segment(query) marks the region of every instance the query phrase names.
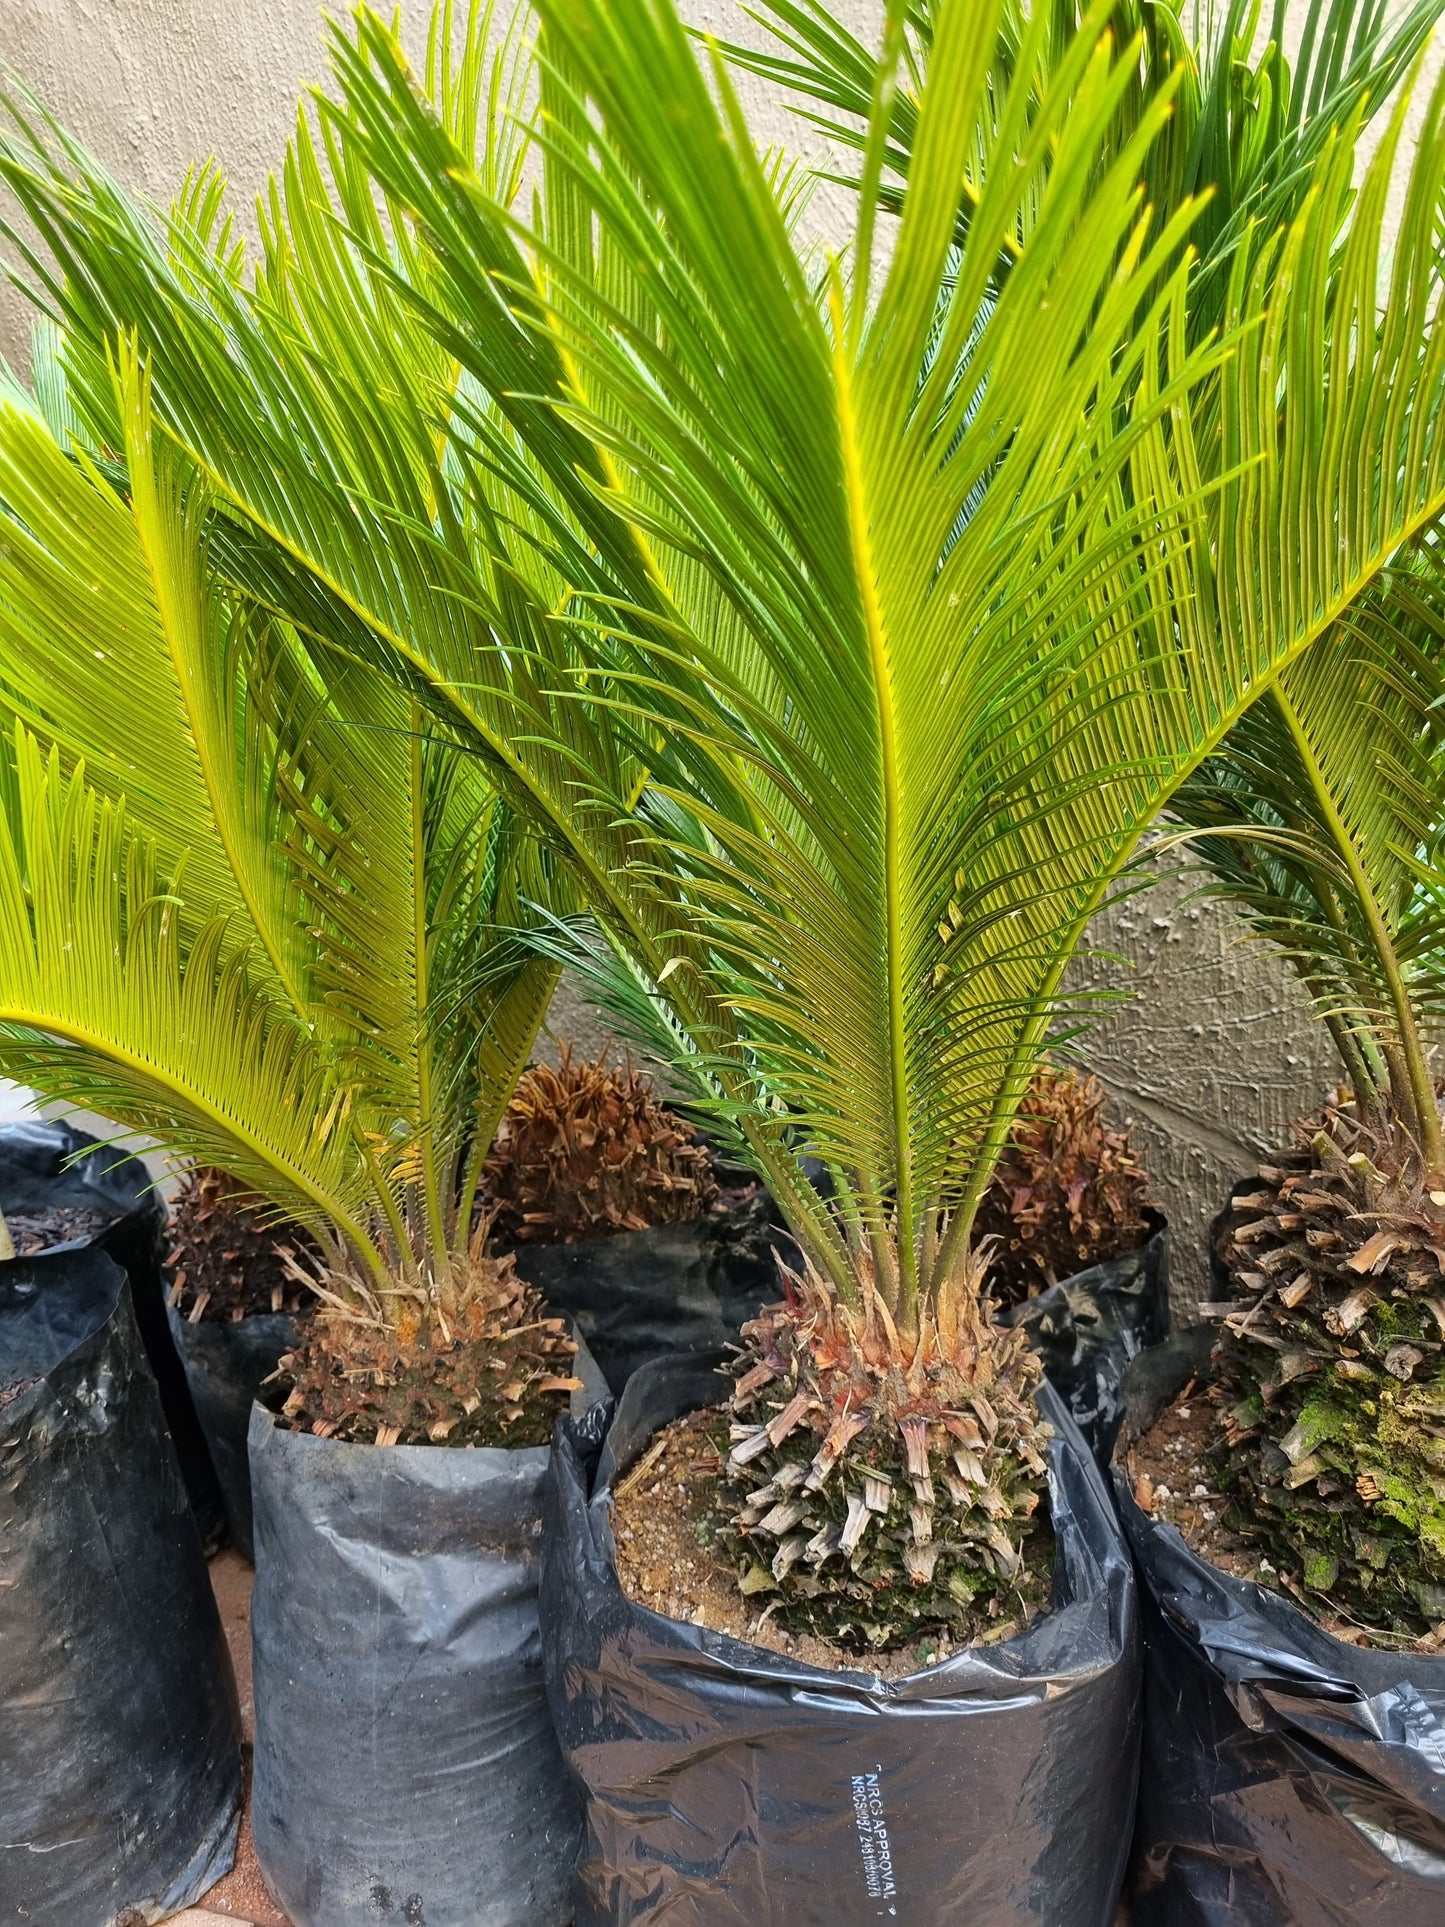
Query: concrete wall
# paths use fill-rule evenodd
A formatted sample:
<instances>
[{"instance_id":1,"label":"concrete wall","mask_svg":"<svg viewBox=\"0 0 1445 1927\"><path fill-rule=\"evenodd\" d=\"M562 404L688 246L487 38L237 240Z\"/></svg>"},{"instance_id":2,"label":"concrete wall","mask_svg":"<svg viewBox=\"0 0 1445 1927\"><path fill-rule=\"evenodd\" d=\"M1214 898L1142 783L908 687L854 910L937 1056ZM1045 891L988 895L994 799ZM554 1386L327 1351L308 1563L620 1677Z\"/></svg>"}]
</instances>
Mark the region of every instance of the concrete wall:
<instances>
[{"instance_id":1,"label":"concrete wall","mask_svg":"<svg viewBox=\"0 0 1445 1927\"><path fill-rule=\"evenodd\" d=\"M1117 1114L1129 1123L1157 1200L1172 1221L1172 1301L1183 1318L1212 1293L1208 1281L1206 1227L1231 1184L1272 1146L1288 1141L1292 1121L1313 1110L1340 1075L1331 1045L1274 952L1246 938L1239 920L1220 904L1190 900L1195 888L1174 876L1097 919L1069 977L1075 991L1126 991L1126 1000L1100 1010L1095 1028L1079 1049L1104 1084Z\"/></svg>"},{"instance_id":2,"label":"concrete wall","mask_svg":"<svg viewBox=\"0 0 1445 1927\"><path fill-rule=\"evenodd\" d=\"M1100 919L1094 945L1118 959L1085 958L1076 975L1088 987L1135 987L1139 1001L1106 1017L1087 1050L1144 1147L1158 1196L1176 1224L1177 1297L1182 1311L1206 1294L1201 1229L1230 1180L1314 1106L1333 1073L1328 1052L1278 962L1257 948L1241 948L1239 926L1219 908L1179 905L1179 887L1169 885ZM65 124L86 140L125 183L164 202L190 163L213 153L232 177L239 205L245 209L282 153L300 88L324 73L318 0L0 0L0 62L26 77ZM800 145L798 125L746 77L741 86L761 136ZM590 1049L603 1041L594 1013L564 989L552 1025ZM756 32L728 0L693 0L693 20L733 39ZM21 301L0 291L0 354L22 361L28 324ZM843 232L842 196L823 193L812 211L816 228ZM869 0L844 0L839 10L860 33L877 14ZM406 0L411 34L423 16L417 0Z\"/></svg>"}]
</instances>

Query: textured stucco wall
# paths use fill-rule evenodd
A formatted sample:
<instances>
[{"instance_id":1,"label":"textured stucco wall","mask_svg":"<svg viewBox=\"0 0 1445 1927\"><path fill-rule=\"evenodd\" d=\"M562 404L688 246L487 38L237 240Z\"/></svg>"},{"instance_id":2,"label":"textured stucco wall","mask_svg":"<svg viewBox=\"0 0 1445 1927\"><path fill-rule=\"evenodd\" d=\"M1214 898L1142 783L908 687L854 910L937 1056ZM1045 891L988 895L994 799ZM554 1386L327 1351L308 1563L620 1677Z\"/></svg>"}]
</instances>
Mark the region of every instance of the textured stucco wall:
<instances>
[{"instance_id":1,"label":"textured stucco wall","mask_svg":"<svg viewBox=\"0 0 1445 1927\"><path fill-rule=\"evenodd\" d=\"M1138 1000L1108 1016L1086 1049L1143 1144L1161 1201L1176 1224L1176 1299L1184 1311L1205 1293L1202 1228L1229 1181L1314 1105L1333 1074L1325 1039L1311 1024L1279 962L1256 947L1240 946L1238 925L1216 906L1180 906L1179 886L1168 884L1101 918L1092 942L1121 961L1084 960L1075 975L1082 985L1134 987ZM89 143L124 182L160 201L167 201L188 164L214 153L231 177L242 214L283 151L302 84L322 78L319 0L0 0L0 63L25 76L65 124ZM803 145L798 123L745 76L740 86L761 139ZM553 1029L590 1049L604 1041L595 1013L564 989L553 1012ZM729 0L691 0L694 22L733 39L758 35ZM0 289L0 353L23 362L28 321L18 297ZM845 195L822 191L809 216L815 233L846 232ZM860 33L879 15L871 0L841 0L837 10ZM424 14L417 0L406 0L404 15L413 44ZM1290 22L1297 31L1307 10L1300 0Z\"/></svg>"},{"instance_id":2,"label":"textured stucco wall","mask_svg":"<svg viewBox=\"0 0 1445 1927\"><path fill-rule=\"evenodd\" d=\"M302 88L325 79L323 14L346 16L347 0L175 0L0 0L0 67L21 76L66 128L81 137L125 185L165 205L190 164L213 155L227 172L244 222L264 181L283 155ZM798 123L761 85L742 75L739 87L761 139L798 148ZM697 27L730 39L759 42L763 33L728 0L684 0L684 12ZM0 356L23 364L30 319L23 300L8 286L0 289ZM842 232L843 191L824 188L809 211L814 232ZM415 56L423 49L431 0L402 0L403 36ZM834 11L859 34L876 14L870 0L837 0ZM378 11L389 16L393 0L380 0Z\"/></svg>"},{"instance_id":3,"label":"textured stucco wall","mask_svg":"<svg viewBox=\"0 0 1445 1927\"><path fill-rule=\"evenodd\" d=\"M301 83L321 77L320 11L315 0L0 0L0 63L22 76L66 127L80 136L127 186L167 203L190 162L215 154L249 202L284 149ZM19 298L8 288L0 297L0 350L11 360L22 355L30 321Z\"/></svg>"},{"instance_id":4,"label":"textured stucco wall","mask_svg":"<svg viewBox=\"0 0 1445 1927\"><path fill-rule=\"evenodd\" d=\"M1244 938L1239 920L1218 903L1194 900L1195 888L1176 874L1098 918L1069 976L1075 992L1129 990L1128 1000L1104 1008L1081 1048L1142 1152L1155 1197L1172 1221L1173 1304L1185 1319L1209 1291L1206 1227L1228 1188L1270 1147L1288 1141L1292 1121L1314 1109L1340 1074L1326 1030L1313 1022L1299 990L1272 951Z\"/></svg>"}]
</instances>

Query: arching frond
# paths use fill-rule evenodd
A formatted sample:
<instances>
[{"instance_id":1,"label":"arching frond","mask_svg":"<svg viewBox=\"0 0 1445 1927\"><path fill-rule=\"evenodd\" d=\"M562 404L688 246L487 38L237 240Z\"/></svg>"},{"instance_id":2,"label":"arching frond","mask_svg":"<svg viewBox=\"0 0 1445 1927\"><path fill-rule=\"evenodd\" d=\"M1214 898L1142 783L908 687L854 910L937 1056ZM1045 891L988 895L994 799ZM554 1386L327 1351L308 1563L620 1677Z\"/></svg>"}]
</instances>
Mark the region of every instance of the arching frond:
<instances>
[{"instance_id":1,"label":"arching frond","mask_svg":"<svg viewBox=\"0 0 1445 1927\"><path fill-rule=\"evenodd\" d=\"M1441 895L1442 771L1445 767L1445 587L1434 539L1399 559L1241 721L1222 748L1174 797L1170 815L1192 830L1213 891L1231 901L1258 934L1279 946L1291 960L1334 1034L1357 1094L1368 1105L1390 1089L1409 1126L1420 1130L1411 1067L1423 1059L1419 1029L1445 1009L1445 898Z\"/></svg>"},{"instance_id":2,"label":"arching frond","mask_svg":"<svg viewBox=\"0 0 1445 1927\"><path fill-rule=\"evenodd\" d=\"M412 1242L444 1254L456 1239L460 1173L483 1155L546 1009L557 968L519 950L517 932L535 913L518 897L517 876L534 858L472 759L436 737L413 702L366 666L330 651L321 677L271 593L289 565L217 518L212 492L183 455L152 432L148 379L129 336L115 339L108 405L97 388L89 402L113 407L121 459L102 460L72 435L63 343L52 358L46 410L13 385L0 403L0 712L51 749L47 774L9 785L12 864L31 898L30 948L3 979L16 996L0 1046L7 1073L154 1131L176 1151L222 1165L280 1209L350 1243L375 1268L404 1261ZM80 874L112 867L116 895L45 909L29 878ZM66 1003L73 948L83 948L90 968ZM313 1128L334 1169L298 1155ZM69 841L62 857L39 833L54 818ZM238 1050L236 1077L226 1081L226 1039ZM215 999L202 1034L195 1012ZM192 1030L167 1028L182 1009ZM81 926L89 908L102 937Z\"/></svg>"},{"instance_id":3,"label":"arching frond","mask_svg":"<svg viewBox=\"0 0 1445 1927\"><path fill-rule=\"evenodd\" d=\"M1129 138L1149 100L1173 88L1175 110L1142 165L1151 205L1172 210L1190 196L1208 196L1188 237L1202 259L1191 302L1191 322L1200 331L1217 321L1230 256L1252 225L1269 228L1287 221L1309 188L1324 142L1351 114L1379 115L1410 71L1441 17L1441 0L1418 0L1397 10L1378 0L1304 0L1304 19L1292 63L1285 33L1291 0L1229 0L1201 9L1186 0L1116 0L1109 17L1120 45L1137 47L1137 63L1119 107L1113 143ZM799 116L843 149L863 153L882 61L818 0L761 0L747 11L773 36L774 47L723 46L730 64L771 81L793 96ZM895 212L901 205L918 130L919 101L933 46L938 8L933 0L914 0L904 10L904 69L890 98L886 137L879 151L877 189L881 205ZM1000 14L994 61L1000 91L1020 74L1028 10L1014 5ZM1044 8L1055 47L1078 34L1089 11L1074 0ZM964 181L957 216L961 244L977 202L974 185ZM1006 275L1017 244L1006 240L997 267Z\"/></svg>"},{"instance_id":4,"label":"arching frond","mask_svg":"<svg viewBox=\"0 0 1445 1927\"><path fill-rule=\"evenodd\" d=\"M900 226L886 272L810 272L719 64L704 69L666 0L544 0L543 188L531 237L496 198L374 14L335 34L325 177L351 224L325 218L298 162L289 173L265 275L247 299L198 252L181 275L144 219L74 150L10 141L0 169L57 254L52 296L70 328L92 343L134 327L150 359L156 413L226 510L272 559L265 596L307 637L380 667L480 758L510 803L545 834L642 986L668 1005L815 1261L847 1296L875 1277L904 1315L957 1286L970 1215L1052 1019L1068 955L1146 827L1269 683L1333 625L1445 502L1437 225L1442 172L1442 99L1427 110L1384 303L1378 303L1384 195L1400 118L1354 196L1355 117L1311 159L1312 185L1284 234L1249 230L1231 253L1218 340L1190 330L1189 203L1155 219L1140 187L1169 113L1168 88L1153 91L1119 139L1142 53L1110 38L1105 5L1058 41L1042 9L1019 25L1016 69L1002 86L996 52L1012 8L958 0L936 7ZM826 1206L794 1156L801 1142L830 1166L839 1202ZM872 195L862 196L854 261L871 258ZM873 152L891 124L885 88L873 107ZM326 295L325 351L307 315ZM974 206L959 243L960 181ZM336 317L355 306L355 350Z\"/></svg>"},{"instance_id":5,"label":"arching frond","mask_svg":"<svg viewBox=\"0 0 1445 1927\"><path fill-rule=\"evenodd\" d=\"M223 1165L324 1236L347 1235L364 1251L365 1182L349 1127L350 1094L264 975L254 976L251 934L215 917L186 937L176 895L121 806L96 794L79 769L67 777L55 749L46 757L23 728L5 752L10 771L0 842L0 1055L8 1074L63 1081L71 1098Z\"/></svg>"}]
</instances>

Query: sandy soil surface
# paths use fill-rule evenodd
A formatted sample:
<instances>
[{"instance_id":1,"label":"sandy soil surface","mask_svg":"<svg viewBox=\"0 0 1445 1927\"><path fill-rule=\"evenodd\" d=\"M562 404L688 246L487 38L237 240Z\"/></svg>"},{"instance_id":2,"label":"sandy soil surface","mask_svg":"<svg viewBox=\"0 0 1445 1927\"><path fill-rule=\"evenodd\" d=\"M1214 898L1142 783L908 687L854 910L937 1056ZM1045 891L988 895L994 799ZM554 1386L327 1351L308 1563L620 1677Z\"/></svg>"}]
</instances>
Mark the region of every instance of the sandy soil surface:
<instances>
[{"instance_id":1,"label":"sandy soil surface","mask_svg":"<svg viewBox=\"0 0 1445 1927\"><path fill-rule=\"evenodd\" d=\"M254 1731L254 1711L252 1697L250 1600L254 1571L235 1549L227 1548L211 1560L210 1573L230 1651L240 1699L245 1747L246 1789L236 1865L233 1871L201 1898L198 1906L223 1920L251 1923L251 1927L291 1927L289 1916L279 1910L267 1892L255 1855L250 1828L250 1754Z\"/></svg>"},{"instance_id":2,"label":"sandy soil surface","mask_svg":"<svg viewBox=\"0 0 1445 1927\"><path fill-rule=\"evenodd\" d=\"M726 1411L716 1406L685 1416L665 1428L632 1470L618 1484L614 1515L619 1577L626 1595L654 1611L717 1631L822 1669L861 1671L888 1680L901 1679L950 1656L969 1642L950 1629L934 1627L890 1650L859 1654L803 1631L790 1632L768 1616L765 1599L756 1603L740 1595L731 1561L712 1546L718 1522L717 1483L726 1435ZM1000 1624L986 1636L998 1640L1022 1629L1023 1619Z\"/></svg>"}]
</instances>

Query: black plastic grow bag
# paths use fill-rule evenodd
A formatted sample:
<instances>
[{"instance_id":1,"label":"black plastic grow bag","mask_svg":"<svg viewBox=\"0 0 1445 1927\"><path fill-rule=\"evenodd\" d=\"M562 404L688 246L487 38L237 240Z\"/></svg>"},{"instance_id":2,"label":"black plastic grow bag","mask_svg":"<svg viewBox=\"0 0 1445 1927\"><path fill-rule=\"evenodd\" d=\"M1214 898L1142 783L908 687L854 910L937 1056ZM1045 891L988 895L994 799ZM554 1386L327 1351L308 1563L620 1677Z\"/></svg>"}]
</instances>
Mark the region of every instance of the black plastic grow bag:
<instances>
[{"instance_id":1,"label":"black plastic grow bag","mask_svg":"<svg viewBox=\"0 0 1445 1927\"><path fill-rule=\"evenodd\" d=\"M1102 1464L1107 1465L1123 1415L1123 1381L1130 1362L1144 1350L1162 1344L1170 1330L1167 1222L1161 1213L1147 1209L1148 1237L1133 1251L1084 1270L1006 1311L1001 1322L1025 1328L1050 1382L1066 1402L1078 1427Z\"/></svg>"},{"instance_id":2,"label":"black plastic grow bag","mask_svg":"<svg viewBox=\"0 0 1445 1927\"><path fill-rule=\"evenodd\" d=\"M773 1201L760 1187L749 1199L701 1219L567 1244L519 1246L514 1253L518 1273L539 1288L552 1309L571 1316L613 1393L620 1393L633 1371L653 1359L689 1352L708 1352L736 1339L743 1325L781 1294L775 1247L781 1245L786 1258L797 1257L791 1238L776 1225Z\"/></svg>"},{"instance_id":3,"label":"black plastic grow bag","mask_svg":"<svg viewBox=\"0 0 1445 1927\"><path fill-rule=\"evenodd\" d=\"M240 1726L234 1683L197 1531L131 1310L125 1275L102 1251L80 1248L0 1265L0 1919L38 1927L108 1927L119 1921L158 1919L191 1903L232 1865L241 1795Z\"/></svg>"},{"instance_id":4,"label":"black plastic grow bag","mask_svg":"<svg viewBox=\"0 0 1445 1927\"><path fill-rule=\"evenodd\" d=\"M515 1250L518 1273L539 1287L551 1308L572 1317L612 1392L620 1391L633 1369L650 1359L683 1351L706 1351L737 1338L743 1324L780 1293L773 1243L787 1237L772 1222L772 1202L762 1190L742 1203L706 1219L562 1245L526 1245ZM299 1336L299 1321L289 1313L253 1313L238 1323L206 1320L193 1324L168 1307L171 1339L183 1362L190 1393L220 1486L232 1540L248 1559L254 1559L251 1487L247 1445L252 1403ZM1062 1354L1072 1341L1059 1337L1054 1348Z\"/></svg>"},{"instance_id":5,"label":"black plastic grow bag","mask_svg":"<svg viewBox=\"0 0 1445 1927\"><path fill-rule=\"evenodd\" d=\"M548 1693L564 1754L583 1797L587 1830L577 1885L577 1927L659 1920L709 1927L845 1927L864 1922L1044 1922L1063 1927L1112 1922L1128 1850L1137 1772L1139 1647L1133 1571L1100 1472L1060 1400L1044 1386L1040 1405L1056 1429L1049 1479L1058 1549L1054 1607L1015 1640L968 1652L900 1681L818 1669L634 1605L619 1588L610 1518L610 1484L664 1424L719 1396L718 1358L657 1361L631 1379L603 1443L602 1413L559 1426L548 1485L541 1608Z\"/></svg>"},{"instance_id":6,"label":"black plastic grow bag","mask_svg":"<svg viewBox=\"0 0 1445 1927\"><path fill-rule=\"evenodd\" d=\"M299 1927L351 1927L377 1919L415 1927L560 1927L571 1918L569 1891L581 1820L553 1735L543 1686L537 1613L542 1492L549 1451L353 1445L283 1430L259 1404L252 1412L251 1453L257 1568L252 1614L256 1722L252 1814L256 1850L270 1888ZM577 1368L591 1388L573 1399L579 1409L605 1391L585 1354Z\"/></svg>"},{"instance_id":7,"label":"black plastic grow bag","mask_svg":"<svg viewBox=\"0 0 1445 1927\"><path fill-rule=\"evenodd\" d=\"M1146 1639L1145 1731L1133 1883L1135 1927L1438 1927L1445 1918L1445 1659L1364 1649L1334 1639L1281 1594L1227 1575L1191 1551L1176 1530L1143 1514L1117 1468L1115 1486L1140 1575ZM1143 1429L1207 1358L1211 1335L1194 1332L1138 1360L1126 1380L1130 1432Z\"/></svg>"},{"instance_id":8,"label":"black plastic grow bag","mask_svg":"<svg viewBox=\"0 0 1445 1927\"><path fill-rule=\"evenodd\" d=\"M239 1321L187 1321L167 1304L171 1335L182 1362L223 1500L232 1541L248 1560L254 1560L254 1537L248 1439L252 1408L282 1357L298 1343L302 1320L288 1313L254 1313Z\"/></svg>"},{"instance_id":9,"label":"black plastic grow bag","mask_svg":"<svg viewBox=\"0 0 1445 1927\"><path fill-rule=\"evenodd\" d=\"M224 1523L221 1495L182 1367L167 1324L162 1271L167 1217L166 1204L143 1162L64 1122L35 1119L0 1127L0 1211L35 1213L67 1207L104 1212L107 1223L90 1241L120 1265L129 1278L133 1313L154 1378L203 1541L209 1549L219 1542Z\"/></svg>"}]
</instances>

